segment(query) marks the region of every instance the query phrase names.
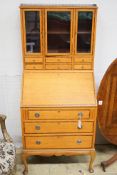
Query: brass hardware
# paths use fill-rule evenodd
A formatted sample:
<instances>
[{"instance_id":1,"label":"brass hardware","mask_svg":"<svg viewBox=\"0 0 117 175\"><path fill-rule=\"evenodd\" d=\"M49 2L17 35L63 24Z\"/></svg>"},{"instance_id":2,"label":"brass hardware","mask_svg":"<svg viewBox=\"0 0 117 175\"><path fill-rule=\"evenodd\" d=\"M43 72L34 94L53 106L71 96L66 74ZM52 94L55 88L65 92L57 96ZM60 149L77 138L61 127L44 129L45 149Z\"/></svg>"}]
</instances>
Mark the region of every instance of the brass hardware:
<instances>
[{"instance_id":1,"label":"brass hardware","mask_svg":"<svg viewBox=\"0 0 117 175\"><path fill-rule=\"evenodd\" d=\"M81 119L83 115L83 113L81 112L79 112L78 115L79 118Z\"/></svg>"},{"instance_id":2,"label":"brass hardware","mask_svg":"<svg viewBox=\"0 0 117 175\"><path fill-rule=\"evenodd\" d=\"M37 118L41 115L39 113L35 113L35 117Z\"/></svg>"},{"instance_id":3,"label":"brass hardware","mask_svg":"<svg viewBox=\"0 0 117 175\"><path fill-rule=\"evenodd\" d=\"M83 142L81 140L77 140L77 144L81 144Z\"/></svg>"},{"instance_id":4,"label":"brass hardware","mask_svg":"<svg viewBox=\"0 0 117 175\"><path fill-rule=\"evenodd\" d=\"M80 130L82 127L82 118L83 114L84 113L80 112L78 114L78 124L77 126Z\"/></svg>"},{"instance_id":5,"label":"brass hardware","mask_svg":"<svg viewBox=\"0 0 117 175\"><path fill-rule=\"evenodd\" d=\"M80 120L78 120L78 126L77 124L78 129L82 129L82 121Z\"/></svg>"},{"instance_id":6,"label":"brass hardware","mask_svg":"<svg viewBox=\"0 0 117 175\"><path fill-rule=\"evenodd\" d=\"M36 125L35 128L36 130L40 130L40 126Z\"/></svg>"},{"instance_id":7,"label":"brass hardware","mask_svg":"<svg viewBox=\"0 0 117 175\"><path fill-rule=\"evenodd\" d=\"M37 140L35 143L39 145L40 143L41 145L41 141Z\"/></svg>"}]
</instances>

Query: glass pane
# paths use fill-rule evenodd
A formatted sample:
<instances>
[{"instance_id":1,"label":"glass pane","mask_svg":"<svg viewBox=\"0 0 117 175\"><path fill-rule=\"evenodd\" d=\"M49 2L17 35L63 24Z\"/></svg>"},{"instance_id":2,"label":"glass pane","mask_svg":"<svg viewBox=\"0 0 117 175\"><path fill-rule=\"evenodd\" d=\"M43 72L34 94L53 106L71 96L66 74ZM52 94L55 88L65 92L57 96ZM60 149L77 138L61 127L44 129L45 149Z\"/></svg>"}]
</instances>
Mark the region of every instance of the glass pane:
<instances>
[{"instance_id":1,"label":"glass pane","mask_svg":"<svg viewBox=\"0 0 117 175\"><path fill-rule=\"evenodd\" d=\"M70 51L70 12L55 12L51 11L53 12L47 12L47 35L48 53L69 53Z\"/></svg>"},{"instance_id":2,"label":"glass pane","mask_svg":"<svg viewBox=\"0 0 117 175\"><path fill-rule=\"evenodd\" d=\"M93 12L78 12L78 24L77 39L77 52L83 53L87 53L91 52L91 40L92 24Z\"/></svg>"},{"instance_id":3,"label":"glass pane","mask_svg":"<svg viewBox=\"0 0 117 175\"><path fill-rule=\"evenodd\" d=\"M26 35L26 51L32 53L36 53L40 52L40 15L38 11L26 11L25 14L25 19Z\"/></svg>"}]
</instances>

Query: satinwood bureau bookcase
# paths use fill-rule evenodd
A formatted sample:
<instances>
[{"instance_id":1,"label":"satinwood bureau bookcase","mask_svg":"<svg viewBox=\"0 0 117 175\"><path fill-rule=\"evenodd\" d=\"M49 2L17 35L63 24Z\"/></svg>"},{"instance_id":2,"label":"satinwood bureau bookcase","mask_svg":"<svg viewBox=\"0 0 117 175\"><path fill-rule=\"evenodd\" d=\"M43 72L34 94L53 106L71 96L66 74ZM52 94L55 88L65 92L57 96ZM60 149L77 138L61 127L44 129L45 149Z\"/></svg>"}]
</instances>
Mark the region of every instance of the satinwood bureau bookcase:
<instances>
[{"instance_id":1,"label":"satinwood bureau bookcase","mask_svg":"<svg viewBox=\"0 0 117 175\"><path fill-rule=\"evenodd\" d=\"M20 5L21 21L22 44L23 58L23 70L22 87L21 108L22 130L23 152L23 159L25 167L24 174L28 173L27 158L32 155L49 156L59 156L64 155L69 156L86 154L90 155L89 171L93 173L93 163L95 156L95 150L94 146L95 140L96 116L97 104L95 92L94 71L94 56L95 44L96 22L97 5L81 5L67 6L63 5L59 6L27 5Z\"/></svg>"}]
</instances>

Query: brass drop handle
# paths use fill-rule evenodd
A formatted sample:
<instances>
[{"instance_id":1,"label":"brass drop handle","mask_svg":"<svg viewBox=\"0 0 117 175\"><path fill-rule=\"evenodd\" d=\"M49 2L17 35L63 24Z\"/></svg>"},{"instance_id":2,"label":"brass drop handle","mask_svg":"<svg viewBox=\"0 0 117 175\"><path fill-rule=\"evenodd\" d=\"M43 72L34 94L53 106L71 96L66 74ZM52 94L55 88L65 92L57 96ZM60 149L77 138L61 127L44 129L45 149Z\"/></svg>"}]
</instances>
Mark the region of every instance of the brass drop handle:
<instances>
[{"instance_id":1,"label":"brass drop handle","mask_svg":"<svg viewBox=\"0 0 117 175\"><path fill-rule=\"evenodd\" d=\"M81 144L83 142L81 140L77 140L77 144Z\"/></svg>"},{"instance_id":2,"label":"brass drop handle","mask_svg":"<svg viewBox=\"0 0 117 175\"><path fill-rule=\"evenodd\" d=\"M40 126L36 125L35 128L36 130L40 130Z\"/></svg>"},{"instance_id":3,"label":"brass drop handle","mask_svg":"<svg viewBox=\"0 0 117 175\"><path fill-rule=\"evenodd\" d=\"M81 112L79 112L78 115L79 118L82 118L83 117L83 113Z\"/></svg>"},{"instance_id":4,"label":"brass drop handle","mask_svg":"<svg viewBox=\"0 0 117 175\"><path fill-rule=\"evenodd\" d=\"M38 145L41 144L41 141L37 140L35 143Z\"/></svg>"},{"instance_id":5,"label":"brass drop handle","mask_svg":"<svg viewBox=\"0 0 117 175\"><path fill-rule=\"evenodd\" d=\"M78 114L78 126L77 124L78 129L81 129L82 127L82 120L83 114L84 113L80 112Z\"/></svg>"},{"instance_id":6,"label":"brass drop handle","mask_svg":"<svg viewBox=\"0 0 117 175\"><path fill-rule=\"evenodd\" d=\"M40 115L40 113L35 113L35 117L38 118Z\"/></svg>"}]
</instances>

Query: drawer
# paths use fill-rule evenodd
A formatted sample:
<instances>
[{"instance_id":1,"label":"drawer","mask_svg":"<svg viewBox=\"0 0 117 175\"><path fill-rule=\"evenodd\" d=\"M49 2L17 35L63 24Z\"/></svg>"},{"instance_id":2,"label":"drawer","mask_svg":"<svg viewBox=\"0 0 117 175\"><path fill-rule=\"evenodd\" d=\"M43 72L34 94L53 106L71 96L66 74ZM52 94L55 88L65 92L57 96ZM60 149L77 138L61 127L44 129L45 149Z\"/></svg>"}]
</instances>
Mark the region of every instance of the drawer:
<instances>
[{"instance_id":1,"label":"drawer","mask_svg":"<svg viewBox=\"0 0 117 175\"><path fill-rule=\"evenodd\" d=\"M56 64L46 64L46 69L49 70L65 70L72 69L72 65L71 64L67 65L69 64L58 64L60 65Z\"/></svg>"},{"instance_id":2,"label":"drawer","mask_svg":"<svg viewBox=\"0 0 117 175\"><path fill-rule=\"evenodd\" d=\"M26 66L25 64L25 69L29 69L29 70L33 69L34 70L43 69L43 65L41 64L27 64Z\"/></svg>"},{"instance_id":3,"label":"drawer","mask_svg":"<svg viewBox=\"0 0 117 175\"><path fill-rule=\"evenodd\" d=\"M28 122L24 124L25 130L24 132L27 133L36 133L34 134L39 133L70 133L68 132L77 133L89 133L93 132L93 122L82 122L82 128L78 128L78 122L76 121L72 121L68 122L64 121L49 121L47 122L33 122L35 123Z\"/></svg>"},{"instance_id":4,"label":"drawer","mask_svg":"<svg viewBox=\"0 0 117 175\"><path fill-rule=\"evenodd\" d=\"M81 58L75 57L74 60L75 62L84 63L90 63L94 60L91 58Z\"/></svg>"},{"instance_id":5,"label":"drawer","mask_svg":"<svg viewBox=\"0 0 117 175\"><path fill-rule=\"evenodd\" d=\"M64 136L61 135L57 136L41 136L33 137L29 136L25 137L25 144L27 149L43 149L56 148L54 149L61 148L74 148L78 149L87 148L91 148L92 144L92 136L84 136L70 135Z\"/></svg>"},{"instance_id":6,"label":"drawer","mask_svg":"<svg viewBox=\"0 0 117 175\"><path fill-rule=\"evenodd\" d=\"M29 58L25 57L25 62L28 63L42 63L43 62L43 58L37 58L27 57Z\"/></svg>"},{"instance_id":7,"label":"drawer","mask_svg":"<svg viewBox=\"0 0 117 175\"><path fill-rule=\"evenodd\" d=\"M46 62L49 63L57 62L58 63L70 63L71 62L71 58L59 58L53 57L55 58L51 57L47 57L49 58L46 58Z\"/></svg>"},{"instance_id":8,"label":"drawer","mask_svg":"<svg viewBox=\"0 0 117 175\"><path fill-rule=\"evenodd\" d=\"M90 64L75 64L74 67L74 69L84 70L88 70L92 69L92 65Z\"/></svg>"},{"instance_id":9,"label":"drawer","mask_svg":"<svg viewBox=\"0 0 117 175\"><path fill-rule=\"evenodd\" d=\"M58 120L63 119L72 119L77 120L79 115L82 115L82 119L89 119L90 117L90 111L88 110L72 110L74 111L70 110L54 110L50 111L49 110L47 111L38 110L36 111L31 110L33 111L28 111L28 119L33 119L31 120L37 119L35 120L40 119L40 120L43 119L41 120L45 119L49 119L47 120L52 119L60 119Z\"/></svg>"}]
</instances>

